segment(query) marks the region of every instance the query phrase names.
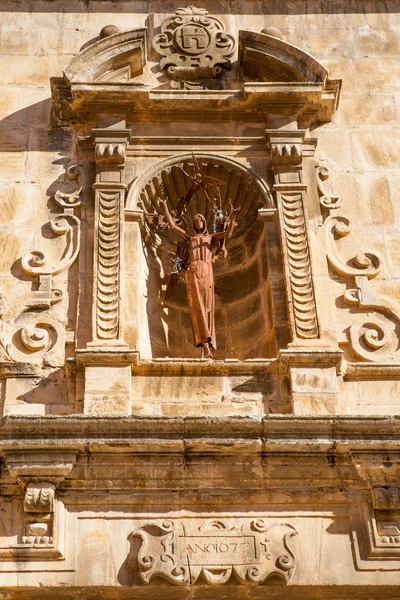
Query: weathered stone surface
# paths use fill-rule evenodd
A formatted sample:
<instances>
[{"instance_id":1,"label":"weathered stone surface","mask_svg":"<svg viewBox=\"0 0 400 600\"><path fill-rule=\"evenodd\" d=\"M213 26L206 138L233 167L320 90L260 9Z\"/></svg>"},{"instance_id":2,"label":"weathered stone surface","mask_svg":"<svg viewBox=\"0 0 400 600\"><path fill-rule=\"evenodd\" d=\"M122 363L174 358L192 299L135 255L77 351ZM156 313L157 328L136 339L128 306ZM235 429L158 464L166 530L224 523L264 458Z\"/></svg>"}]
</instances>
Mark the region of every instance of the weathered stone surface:
<instances>
[{"instance_id":1,"label":"weathered stone surface","mask_svg":"<svg viewBox=\"0 0 400 600\"><path fill-rule=\"evenodd\" d=\"M395 2L341 0L214 2L183 8L179 2L60 2L4 0L0 31L0 597L16 600L91 598L217 598L397 599L400 567L400 346L399 81L400 15ZM217 349L212 360L202 359L193 344L192 321L183 282L167 303L164 298L177 240L150 221L162 219L159 197L166 194L173 208L188 191L195 164L193 152L205 176L219 180L223 204L240 208L226 259L214 262ZM199 188L186 217L202 211L213 228L213 204Z\"/></svg>"}]
</instances>

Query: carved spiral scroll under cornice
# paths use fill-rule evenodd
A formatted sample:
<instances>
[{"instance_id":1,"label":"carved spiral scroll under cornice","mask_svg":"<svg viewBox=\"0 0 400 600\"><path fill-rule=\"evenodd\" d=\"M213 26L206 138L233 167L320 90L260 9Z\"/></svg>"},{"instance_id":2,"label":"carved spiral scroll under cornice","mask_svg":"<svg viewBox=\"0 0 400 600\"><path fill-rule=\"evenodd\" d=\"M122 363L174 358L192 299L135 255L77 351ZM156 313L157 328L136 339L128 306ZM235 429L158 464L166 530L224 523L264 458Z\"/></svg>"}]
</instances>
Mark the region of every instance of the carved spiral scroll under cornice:
<instances>
[{"instance_id":1,"label":"carved spiral scroll under cornice","mask_svg":"<svg viewBox=\"0 0 400 600\"><path fill-rule=\"evenodd\" d=\"M329 211L342 207L343 201L342 196L331 195L329 191L326 186L325 182L329 179L330 175L330 171L326 164L321 163L317 165L317 184L319 196L320 206Z\"/></svg>"},{"instance_id":2,"label":"carved spiral scroll under cornice","mask_svg":"<svg viewBox=\"0 0 400 600\"><path fill-rule=\"evenodd\" d=\"M374 295L370 288L369 280L376 277L380 272L381 260L377 255L369 252L361 252L347 261L342 258L338 249L338 240L347 236L352 232L351 221L345 216L338 214L337 210L341 205L340 197L330 197L323 192L320 199L321 206L328 211L329 216L325 220L326 249L328 263L337 274L354 282L354 286L346 290L343 296L345 303L368 313L364 320L359 318L349 327L348 336L350 344L357 357L363 360L382 363L391 363L400 361L400 317L398 304L388 299L381 299ZM317 171L319 178L327 179L329 172L320 166ZM318 189L324 191L318 181Z\"/></svg>"}]
</instances>

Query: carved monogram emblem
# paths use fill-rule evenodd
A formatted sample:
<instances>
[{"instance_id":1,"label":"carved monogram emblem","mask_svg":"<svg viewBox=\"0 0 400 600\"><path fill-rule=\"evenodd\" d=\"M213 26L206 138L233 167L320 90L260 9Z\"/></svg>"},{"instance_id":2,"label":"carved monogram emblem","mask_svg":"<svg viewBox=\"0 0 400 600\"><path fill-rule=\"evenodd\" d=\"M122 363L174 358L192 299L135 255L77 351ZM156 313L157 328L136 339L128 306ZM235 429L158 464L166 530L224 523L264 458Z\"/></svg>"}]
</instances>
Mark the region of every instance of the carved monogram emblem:
<instances>
[{"instance_id":1,"label":"carved monogram emblem","mask_svg":"<svg viewBox=\"0 0 400 600\"><path fill-rule=\"evenodd\" d=\"M223 73L232 66L228 57L232 56L235 44L233 37L225 32L224 24L215 17L208 15L208 11L191 6L192 7L177 9L174 16L168 18L161 24L161 33L154 38L153 46L157 53L161 55L160 66L171 79L171 87L178 88L221 87L222 83L220 79Z\"/></svg>"},{"instance_id":2,"label":"carved monogram emblem","mask_svg":"<svg viewBox=\"0 0 400 600\"><path fill-rule=\"evenodd\" d=\"M138 561L141 580L148 585L153 576L160 576L174 584L194 584L199 578L211 585L220 585L226 583L232 576L240 583L263 583L270 577L278 578L285 583L289 581L295 565L295 559L287 544L288 539L297 534L296 530L289 524L271 524L262 519L250 520L246 519L239 523L235 520L208 520L202 519L203 523L191 520L151 521L131 534L142 538L142 544L138 556Z\"/></svg>"}]
</instances>

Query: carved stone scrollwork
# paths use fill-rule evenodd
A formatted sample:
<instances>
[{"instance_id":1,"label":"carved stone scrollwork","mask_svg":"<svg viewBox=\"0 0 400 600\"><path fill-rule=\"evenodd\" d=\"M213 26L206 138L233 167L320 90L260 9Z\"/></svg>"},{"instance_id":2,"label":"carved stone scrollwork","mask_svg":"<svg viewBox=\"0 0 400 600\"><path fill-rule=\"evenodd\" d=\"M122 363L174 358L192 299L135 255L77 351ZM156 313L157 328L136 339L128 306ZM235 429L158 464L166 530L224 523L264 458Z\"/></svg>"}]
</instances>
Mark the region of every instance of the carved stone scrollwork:
<instances>
[{"instance_id":1,"label":"carved stone scrollwork","mask_svg":"<svg viewBox=\"0 0 400 600\"><path fill-rule=\"evenodd\" d=\"M74 213L74 209L80 206L81 202L79 198L82 187L71 193L56 192L54 198L56 203L62 207L63 211L51 219L50 224L51 231L57 235L66 237L66 248L61 259L54 264L50 260L45 253L39 250L35 250L22 257L21 264L23 271L30 276L39 278L39 284L33 300L28 308L48 308L62 299L62 291L53 287L53 277L68 269L74 262L78 255L80 247L80 220ZM76 164L67 170L68 179L76 180L78 176Z\"/></svg>"},{"instance_id":2,"label":"carved stone scrollwork","mask_svg":"<svg viewBox=\"0 0 400 600\"><path fill-rule=\"evenodd\" d=\"M221 77L225 71L231 69L231 63L229 59L233 54L235 43L234 38L225 32L225 28L222 22L215 17L209 15L207 10L189 6L190 7L177 9L174 15L165 20L161 26L161 33L154 38L153 46L157 53L161 55L160 66L171 80L171 87L191 89L193 88L222 87Z\"/></svg>"},{"instance_id":3,"label":"carved stone scrollwork","mask_svg":"<svg viewBox=\"0 0 400 600\"><path fill-rule=\"evenodd\" d=\"M400 342L399 338L400 322L399 307L396 303L388 299L380 299L371 291L369 281L378 275L380 271L381 263L379 256L370 252L360 253L346 261L341 256L338 249L338 240L346 237L352 232L351 223L347 217L337 213L336 209L343 205L340 197L332 197L324 193L320 197L320 201L323 208L329 211L324 225L326 238L327 259L330 266L338 274L353 281L354 286L346 290L343 297L345 303L358 308L369 313L365 320L358 319L349 327L348 336L351 346L358 358L368 361L386 363L397 362L400 358ZM318 178L321 179L321 171L326 180L330 172L324 168L318 167ZM318 185L320 193L326 191Z\"/></svg>"},{"instance_id":4,"label":"carved stone scrollwork","mask_svg":"<svg viewBox=\"0 0 400 600\"><path fill-rule=\"evenodd\" d=\"M290 579L295 565L295 558L288 546L288 539L298 533L291 525L271 523L263 519L250 520L246 519L240 523L222 519L203 520L197 521L172 520L148 522L131 535L141 537L142 543L138 558L141 581L147 585L154 576L159 576L176 585L193 584L201 579L210 585L221 585L226 583L233 577L241 584L249 583L258 584L267 582L270 577L277 578L286 584Z\"/></svg>"},{"instance_id":5,"label":"carved stone scrollwork","mask_svg":"<svg viewBox=\"0 0 400 600\"><path fill-rule=\"evenodd\" d=\"M327 189L325 183L329 179L330 173L330 169L324 164L322 163L317 165L317 184L318 188L320 205L324 208L330 210L336 209L340 207L343 203L343 199L339 196L332 196Z\"/></svg>"},{"instance_id":6,"label":"carved stone scrollwork","mask_svg":"<svg viewBox=\"0 0 400 600\"><path fill-rule=\"evenodd\" d=\"M82 204L79 198L82 188L78 188L73 193L66 193L59 190L55 193L54 200L63 210L51 219L50 224L51 231L59 236L65 236L66 242L66 247L61 258L54 263L46 255L43 251L35 250L22 257L21 264L23 271L31 277L39 279L37 289L27 296L22 312L8 310L4 297L0 297L0 354L6 360L26 361L28 355L31 362L44 362L49 365L62 364L62 355L65 333L63 323L47 315L39 316L36 311L48 309L53 305L61 300L63 296L62 290L55 288L54 283L54 277L66 270L73 264L78 255L80 247L80 219L74 214L74 210ZM67 170L67 177L71 180L78 180L78 166L74 165Z\"/></svg>"}]
</instances>

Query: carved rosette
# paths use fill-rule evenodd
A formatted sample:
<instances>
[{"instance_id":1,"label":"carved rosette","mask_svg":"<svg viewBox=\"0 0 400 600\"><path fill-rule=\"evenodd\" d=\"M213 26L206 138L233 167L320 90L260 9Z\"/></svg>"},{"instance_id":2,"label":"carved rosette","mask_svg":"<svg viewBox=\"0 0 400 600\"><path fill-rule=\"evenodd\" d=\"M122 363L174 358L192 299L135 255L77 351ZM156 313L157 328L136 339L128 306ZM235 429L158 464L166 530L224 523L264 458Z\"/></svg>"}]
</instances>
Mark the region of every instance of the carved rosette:
<instances>
[{"instance_id":1,"label":"carved rosette","mask_svg":"<svg viewBox=\"0 0 400 600\"><path fill-rule=\"evenodd\" d=\"M295 558L288 546L288 540L298 532L290 525L270 523L263 519L230 521L225 519L197 520L169 520L148 522L131 534L141 538L142 543L138 556L140 576L143 583L149 584L154 576L162 577L170 583L177 585L194 584L202 580L211 585L222 585L234 578L238 583L265 584L271 576L285 583L290 580L295 564Z\"/></svg>"},{"instance_id":2,"label":"carved rosette","mask_svg":"<svg viewBox=\"0 0 400 600\"><path fill-rule=\"evenodd\" d=\"M171 87L189 89L193 88L222 87L221 76L232 67L229 58L233 53L235 45L234 38L225 32L225 28L222 22L214 16L210 16L207 10L189 6L190 7L177 9L174 16L168 18L161 24L161 33L153 38L153 48L161 56L160 67L171 80Z\"/></svg>"},{"instance_id":3,"label":"carved rosette","mask_svg":"<svg viewBox=\"0 0 400 600\"><path fill-rule=\"evenodd\" d=\"M313 281L312 270L304 207L306 187L303 183L302 168L302 143L305 131L299 130L279 130L267 130L267 137L271 152L271 158L275 181L274 189L279 212L283 251L285 260L287 288L287 295L292 324L291 323L293 341L319 338L319 328Z\"/></svg>"},{"instance_id":4,"label":"carved rosette","mask_svg":"<svg viewBox=\"0 0 400 600\"><path fill-rule=\"evenodd\" d=\"M123 272L123 229L124 203L126 186L122 182L127 142L129 138L130 131L124 130L102 130L98 129L94 131L95 137L95 153L97 169L95 188L95 220L94 265L93 320L93 340L89 345L123 345L122 310L121 304Z\"/></svg>"}]
</instances>

